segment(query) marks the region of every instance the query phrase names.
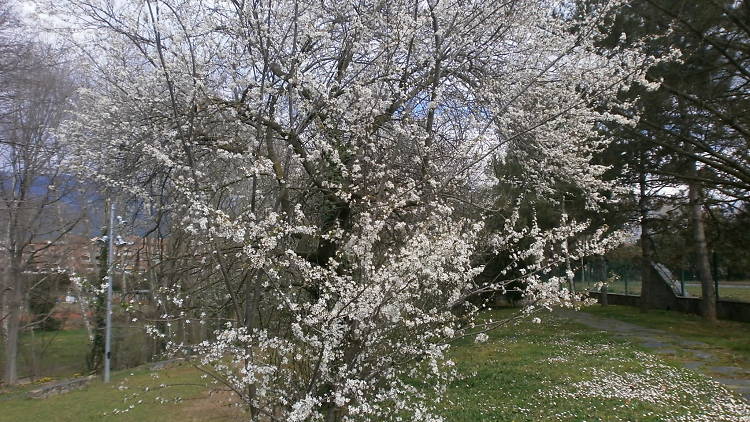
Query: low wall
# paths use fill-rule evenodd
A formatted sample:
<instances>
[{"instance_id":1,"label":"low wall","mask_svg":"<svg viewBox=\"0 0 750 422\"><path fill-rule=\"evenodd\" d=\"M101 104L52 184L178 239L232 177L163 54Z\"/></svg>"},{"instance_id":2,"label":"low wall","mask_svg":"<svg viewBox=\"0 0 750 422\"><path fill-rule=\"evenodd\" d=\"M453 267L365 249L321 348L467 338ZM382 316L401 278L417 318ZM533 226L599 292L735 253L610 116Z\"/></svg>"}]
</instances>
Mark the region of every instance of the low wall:
<instances>
[{"instance_id":1,"label":"low wall","mask_svg":"<svg viewBox=\"0 0 750 422\"><path fill-rule=\"evenodd\" d=\"M750 322L750 302L719 300L717 303L717 315L719 319L738 321L745 322ZM670 305L654 308L675 311L686 313L700 314L700 307L701 299L692 297L677 297L670 307ZM640 307L640 296L614 293L607 293L607 304ZM594 292L590 292L590 297L597 298L600 304L602 293Z\"/></svg>"},{"instance_id":2,"label":"low wall","mask_svg":"<svg viewBox=\"0 0 750 422\"><path fill-rule=\"evenodd\" d=\"M28 397L38 399L43 399L51 396L65 393L85 388L92 380L96 378L95 376L89 376L87 377L83 377L48 383L28 392Z\"/></svg>"}]
</instances>

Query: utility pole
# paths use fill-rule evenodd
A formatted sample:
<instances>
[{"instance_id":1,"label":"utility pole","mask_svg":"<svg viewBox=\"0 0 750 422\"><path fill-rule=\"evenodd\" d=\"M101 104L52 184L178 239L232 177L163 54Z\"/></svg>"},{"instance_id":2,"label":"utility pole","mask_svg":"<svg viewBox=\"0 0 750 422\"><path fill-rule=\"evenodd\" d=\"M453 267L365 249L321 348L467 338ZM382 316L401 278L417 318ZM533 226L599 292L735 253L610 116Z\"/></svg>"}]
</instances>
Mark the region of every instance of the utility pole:
<instances>
[{"instance_id":1,"label":"utility pole","mask_svg":"<svg viewBox=\"0 0 750 422\"><path fill-rule=\"evenodd\" d=\"M104 369L104 383L110 383L111 353L112 321L112 303L114 251L114 226L115 216L114 218L115 209L114 200L110 200L109 220L108 235L107 278L106 320L105 331Z\"/></svg>"}]
</instances>

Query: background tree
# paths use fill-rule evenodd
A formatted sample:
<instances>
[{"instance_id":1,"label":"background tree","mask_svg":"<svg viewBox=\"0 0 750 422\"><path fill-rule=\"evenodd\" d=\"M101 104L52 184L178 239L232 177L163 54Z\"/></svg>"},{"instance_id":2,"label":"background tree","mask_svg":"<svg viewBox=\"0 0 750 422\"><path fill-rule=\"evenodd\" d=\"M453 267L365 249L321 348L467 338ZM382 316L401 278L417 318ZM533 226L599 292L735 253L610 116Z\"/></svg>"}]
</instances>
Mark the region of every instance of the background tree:
<instances>
[{"instance_id":1,"label":"background tree","mask_svg":"<svg viewBox=\"0 0 750 422\"><path fill-rule=\"evenodd\" d=\"M22 28L10 13L8 4L3 4L4 26L0 31L0 49L13 51L10 55L3 54L0 63L3 70L0 74L0 221L3 231L1 252L4 265L3 269L1 293L5 354L4 380L10 385L17 381L16 365L19 335L23 327L22 311L29 294L29 285L23 275L38 254L49 248L74 226L77 219L65 206L63 199L74 189L63 169L65 150L49 132L62 120L73 91L73 85L58 62L60 55L50 47L26 38Z\"/></svg>"},{"instance_id":2,"label":"background tree","mask_svg":"<svg viewBox=\"0 0 750 422\"><path fill-rule=\"evenodd\" d=\"M641 115L637 125L618 125L612 128L622 139L621 144L625 146L623 158L631 151L630 165L639 179L632 184L638 185L641 220L641 245L643 250L642 303L645 307L657 306L652 295L658 290L649 263L655 260L652 235L654 231L653 219L659 206L648 192L675 192L681 187L688 187L686 198L674 198L691 209L689 214L693 231L692 244L703 288L703 314L710 319L715 319L715 295L706 240L703 207L710 203L747 200L747 177L750 166L748 155L748 73L748 27L745 23L748 12L747 2L726 1L690 2L675 0L639 0L618 11L611 36L604 44L610 47L626 44L639 44L651 54L666 54L672 49L680 49L681 59L660 64L649 71L650 80L662 81L659 89L631 94L632 106L618 111L625 116Z\"/></svg>"},{"instance_id":3,"label":"background tree","mask_svg":"<svg viewBox=\"0 0 750 422\"><path fill-rule=\"evenodd\" d=\"M603 190L601 199L597 202L578 188L575 182L562 178L553 179L555 195L538 192L535 184L525 180L523 172L512 151L506 160L495 160L490 168L498 182L488 194L495 198L494 208L486 211L489 217L486 224L491 230L502 226L510 219L517 218L519 226L528 229L528 237L521 242L529 250L535 241L533 232L551 230L562 224L584 224L586 228L570 235L558 248L548 250L549 258L556 256L565 260L545 259L550 268L539 267L536 271L565 277L570 290L575 290L574 272L582 268L582 257L572 252L587 243L588 239L600 236L596 231L605 228L613 243L622 237L624 229L628 226L630 215L626 210L633 206L617 185L612 185L612 190ZM522 297L523 288L517 282L525 277L525 273L537 258L532 256L526 257L523 264L509 254L501 253L480 257L485 264L483 272L480 276L480 283L504 278L511 297L517 299ZM612 182L620 177L610 168L602 177ZM602 153L596 155L593 162L603 163ZM509 266L519 266L514 270L508 270Z\"/></svg>"}]
</instances>

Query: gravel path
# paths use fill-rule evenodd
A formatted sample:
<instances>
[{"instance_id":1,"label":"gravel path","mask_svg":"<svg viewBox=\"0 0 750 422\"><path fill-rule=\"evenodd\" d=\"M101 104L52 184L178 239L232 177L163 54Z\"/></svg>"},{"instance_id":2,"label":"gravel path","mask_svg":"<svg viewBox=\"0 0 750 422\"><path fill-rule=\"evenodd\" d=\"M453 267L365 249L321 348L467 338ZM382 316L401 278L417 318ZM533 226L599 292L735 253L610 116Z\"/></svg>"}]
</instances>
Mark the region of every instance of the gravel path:
<instances>
[{"instance_id":1,"label":"gravel path","mask_svg":"<svg viewBox=\"0 0 750 422\"><path fill-rule=\"evenodd\" d=\"M701 372L742 395L746 400L750 401L750 370L734 366L716 366L716 362L721 359L711 350L712 346L702 342L689 340L672 333L662 330L648 328L633 324L594 315L584 312L567 311L559 311L560 316L582 324L592 328L601 330L617 336L625 338L650 350L657 354L672 355L682 354L681 359L685 367Z\"/></svg>"}]
</instances>

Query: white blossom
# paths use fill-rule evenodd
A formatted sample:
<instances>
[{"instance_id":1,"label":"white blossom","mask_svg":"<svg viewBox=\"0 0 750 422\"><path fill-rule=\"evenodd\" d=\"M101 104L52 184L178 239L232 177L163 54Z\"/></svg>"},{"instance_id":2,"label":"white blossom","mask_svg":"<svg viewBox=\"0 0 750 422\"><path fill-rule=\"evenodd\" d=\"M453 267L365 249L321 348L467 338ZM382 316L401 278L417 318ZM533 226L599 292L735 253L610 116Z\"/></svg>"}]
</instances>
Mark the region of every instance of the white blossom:
<instances>
[{"instance_id":1,"label":"white blossom","mask_svg":"<svg viewBox=\"0 0 750 422\"><path fill-rule=\"evenodd\" d=\"M482 214L463 209L466 199L479 196L477 206L491 209L489 164L514 154L526 181L539 195L554 197L556 180L575 184L595 208L614 187L600 179L606 169L591 160L608 142L596 133L596 123L613 117L593 106L644 79L645 66L655 60L626 49L600 55L595 42L604 35L597 14L576 22L555 11L568 3L553 1L311 1L248 2L64 0L46 2L45 8L86 52L91 87L80 91L75 117L58 134L75 152L77 170L166 214L173 230L190 238L190 268L156 293L163 324L148 326L150 334L168 340L168 353L192 356L237 393L250 412L291 421L354 420L437 420L432 407L453 376L454 365L445 358L450 339L471 336L479 343L498 322L473 320L481 309L467 300L490 292L504 292L511 282L522 281L527 314L557 306L578 307L582 297L561 287L566 280L549 275L566 260L600 252L617 242L618 234L569 220L550 230L521 224L518 211L522 198L509 198L515 209L499 230L489 233ZM474 258L483 250L512 257L503 274L520 273L521 277L479 285L476 281L483 268ZM213 334L194 345L176 339L174 324L187 319L208 326ZM591 230L588 241L559 254L567 239ZM419 377L430 391L418 390L404 379Z\"/></svg>"}]
</instances>

